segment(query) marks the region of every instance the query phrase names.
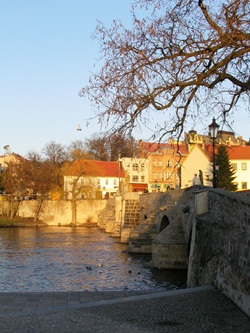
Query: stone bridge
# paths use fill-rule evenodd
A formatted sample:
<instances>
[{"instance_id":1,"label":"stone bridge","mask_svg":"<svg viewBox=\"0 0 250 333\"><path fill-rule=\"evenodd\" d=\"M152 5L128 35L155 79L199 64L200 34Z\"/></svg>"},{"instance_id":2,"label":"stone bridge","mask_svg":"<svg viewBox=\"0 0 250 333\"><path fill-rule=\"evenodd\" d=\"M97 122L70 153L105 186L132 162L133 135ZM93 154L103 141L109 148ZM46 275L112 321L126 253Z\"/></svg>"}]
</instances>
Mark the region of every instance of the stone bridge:
<instances>
[{"instance_id":1,"label":"stone bridge","mask_svg":"<svg viewBox=\"0 0 250 333\"><path fill-rule=\"evenodd\" d=\"M152 253L152 265L159 268L170 269L188 269L188 287L210 284L215 286L231 299L246 313L250 316L250 197L248 192L234 193L218 189L195 186L184 190L178 190L162 193L154 193L139 195L135 193L126 194L124 198L117 198L118 201L113 203L116 212L113 217L112 227L106 228L114 231L113 236L121 237L121 242L127 242L131 253Z\"/></svg>"}]
</instances>

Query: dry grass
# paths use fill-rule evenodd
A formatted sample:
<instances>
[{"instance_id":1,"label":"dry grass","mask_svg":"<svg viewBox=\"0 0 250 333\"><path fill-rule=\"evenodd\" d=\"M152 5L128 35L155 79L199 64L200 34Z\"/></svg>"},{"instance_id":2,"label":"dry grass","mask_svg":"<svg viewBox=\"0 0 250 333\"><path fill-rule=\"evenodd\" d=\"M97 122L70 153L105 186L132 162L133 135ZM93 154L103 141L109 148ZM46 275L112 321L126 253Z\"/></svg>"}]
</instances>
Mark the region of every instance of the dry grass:
<instances>
[{"instance_id":1,"label":"dry grass","mask_svg":"<svg viewBox=\"0 0 250 333\"><path fill-rule=\"evenodd\" d=\"M12 219L11 219L7 216L1 215L0 218L0 227L7 227L30 226L42 226L47 225L40 221L34 221L34 219L33 218L29 218L15 217Z\"/></svg>"}]
</instances>

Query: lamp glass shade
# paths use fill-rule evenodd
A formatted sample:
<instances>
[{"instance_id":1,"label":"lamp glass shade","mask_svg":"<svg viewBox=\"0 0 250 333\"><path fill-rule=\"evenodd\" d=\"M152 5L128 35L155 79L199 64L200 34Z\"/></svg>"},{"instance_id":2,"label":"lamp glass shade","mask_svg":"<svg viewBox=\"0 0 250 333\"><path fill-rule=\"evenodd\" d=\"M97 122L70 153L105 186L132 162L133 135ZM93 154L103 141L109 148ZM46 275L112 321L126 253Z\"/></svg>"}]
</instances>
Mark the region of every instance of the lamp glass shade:
<instances>
[{"instance_id":1,"label":"lamp glass shade","mask_svg":"<svg viewBox=\"0 0 250 333\"><path fill-rule=\"evenodd\" d=\"M209 134L212 139L216 139L217 137L219 126L216 122L214 117L213 120L211 124L209 126Z\"/></svg>"}]
</instances>

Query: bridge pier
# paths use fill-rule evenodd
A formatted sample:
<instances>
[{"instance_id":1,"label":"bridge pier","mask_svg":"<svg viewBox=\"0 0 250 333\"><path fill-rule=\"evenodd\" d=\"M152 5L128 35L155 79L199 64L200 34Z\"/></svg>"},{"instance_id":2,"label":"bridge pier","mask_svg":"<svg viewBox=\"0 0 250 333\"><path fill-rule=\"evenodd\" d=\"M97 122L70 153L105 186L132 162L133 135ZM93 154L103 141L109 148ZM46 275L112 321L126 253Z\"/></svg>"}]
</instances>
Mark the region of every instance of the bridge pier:
<instances>
[{"instance_id":1,"label":"bridge pier","mask_svg":"<svg viewBox=\"0 0 250 333\"><path fill-rule=\"evenodd\" d=\"M152 242L152 264L156 267L162 269L188 269L188 258L187 247L181 222L177 220L167 226Z\"/></svg>"}]
</instances>

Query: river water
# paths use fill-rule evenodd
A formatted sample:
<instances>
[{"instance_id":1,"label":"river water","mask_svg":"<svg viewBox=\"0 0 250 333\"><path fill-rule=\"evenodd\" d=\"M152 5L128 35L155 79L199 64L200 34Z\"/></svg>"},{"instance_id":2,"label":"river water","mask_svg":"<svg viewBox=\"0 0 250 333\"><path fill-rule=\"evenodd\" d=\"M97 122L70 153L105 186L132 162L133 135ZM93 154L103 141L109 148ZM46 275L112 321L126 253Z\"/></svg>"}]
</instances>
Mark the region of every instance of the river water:
<instances>
[{"instance_id":1,"label":"river water","mask_svg":"<svg viewBox=\"0 0 250 333\"><path fill-rule=\"evenodd\" d=\"M106 233L96 228L43 227L33 228L0 228L0 291L9 292L19 292L23 291L38 292L63 291L145 290L160 290L186 288L186 271L159 270L150 266L150 255L134 255L128 253L126 244L119 243L119 239L111 237Z\"/></svg>"}]
</instances>

